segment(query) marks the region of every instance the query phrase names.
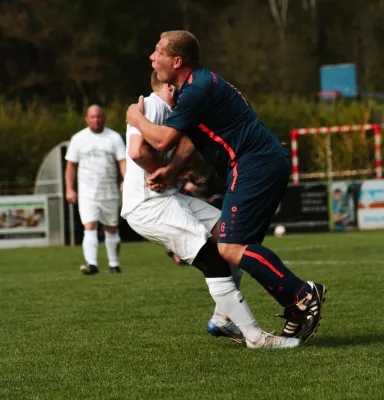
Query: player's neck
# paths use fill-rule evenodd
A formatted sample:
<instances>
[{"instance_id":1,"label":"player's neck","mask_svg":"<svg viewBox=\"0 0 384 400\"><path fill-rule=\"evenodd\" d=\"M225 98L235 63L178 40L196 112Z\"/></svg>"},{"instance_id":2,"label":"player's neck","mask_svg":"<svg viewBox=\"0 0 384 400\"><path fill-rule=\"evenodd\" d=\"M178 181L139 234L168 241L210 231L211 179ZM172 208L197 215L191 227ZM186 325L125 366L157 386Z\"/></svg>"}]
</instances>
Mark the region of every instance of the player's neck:
<instances>
[{"instance_id":1,"label":"player's neck","mask_svg":"<svg viewBox=\"0 0 384 400\"><path fill-rule=\"evenodd\" d=\"M180 70L175 83L173 84L178 90L181 89L181 88L188 77L192 72L194 68L187 67L189 68L183 68L183 70Z\"/></svg>"},{"instance_id":2,"label":"player's neck","mask_svg":"<svg viewBox=\"0 0 384 400\"><path fill-rule=\"evenodd\" d=\"M95 130L89 127L90 132L94 134L100 134L104 131L104 127L99 129L97 129Z\"/></svg>"}]
</instances>

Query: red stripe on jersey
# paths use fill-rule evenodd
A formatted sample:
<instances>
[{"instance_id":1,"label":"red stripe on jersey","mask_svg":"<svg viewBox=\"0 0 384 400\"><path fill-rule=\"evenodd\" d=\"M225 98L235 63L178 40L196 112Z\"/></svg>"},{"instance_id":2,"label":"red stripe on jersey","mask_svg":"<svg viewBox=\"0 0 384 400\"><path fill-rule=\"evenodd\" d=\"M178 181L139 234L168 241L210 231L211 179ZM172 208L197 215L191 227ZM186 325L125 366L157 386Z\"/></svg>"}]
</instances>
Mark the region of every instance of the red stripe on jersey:
<instances>
[{"instance_id":1,"label":"red stripe on jersey","mask_svg":"<svg viewBox=\"0 0 384 400\"><path fill-rule=\"evenodd\" d=\"M198 125L199 129L208 134L211 139L223 146L228 153L230 157L231 160L234 161L236 157L235 153L234 152L230 146L219 136L217 135L209 129L209 128L202 124L200 124Z\"/></svg>"},{"instance_id":2,"label":"red stripe on jersey","mask_svg":"<svg viewBox=\"0 0 384 400\"><path fill-rule=\"evenodd\" d=\"M235 186L238 176L238 172L237 167L238 163L232 160L231 165L233 168L233 179L231 187L232 192L234 190Z\"/></svg>"},{"instance_id":3,"label":"red stripe on jersey","mask_svg":"<svg viewBox=\"0 0 384 400\"><path fill-rule=\"evenodd\" d=\"M235 160L236 156L233 150L221 137L217 135L207 127L203 124L198 124L199 129L208 134L210 138L219 144L223 146L228 153L231 160L232 160L231 165L233 168L233 181L231 186L231 190L233 191L235 187L235 186L238 176L237 166L238 164Z\"/></svg>"}]
</instances>

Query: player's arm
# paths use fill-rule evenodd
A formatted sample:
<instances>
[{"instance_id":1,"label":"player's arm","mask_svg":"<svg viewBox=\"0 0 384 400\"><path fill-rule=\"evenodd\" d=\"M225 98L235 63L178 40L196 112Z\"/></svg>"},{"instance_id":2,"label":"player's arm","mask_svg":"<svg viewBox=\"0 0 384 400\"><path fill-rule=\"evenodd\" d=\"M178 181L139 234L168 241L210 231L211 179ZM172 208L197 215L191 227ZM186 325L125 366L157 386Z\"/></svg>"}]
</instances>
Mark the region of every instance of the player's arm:
<instances>
[{"instance_id":1,"label":"player's arm","mask_svg":"<svg viewBox=\"0 0 384 400\"><path fill-rule=\"evenodd\" d=\"M195 148L193 144L187 136L183 136L178 143L176 148L171 157L167 165L163 167L157 169L147 180L147 184L152 190L156 190L156 184L160 184L164 185L169 184L174 184L178 180L179 176L186 166L190 159L192 155Z\"/></svg>"},{"instance_id":2,"label":"player's arm","mask_svg":"<svg viewBox=\"0 0 384 400\"><path fill-rule=\"evenodd\" d=\"M143 136L136 134L131 134L130 137L128 154L131 159L138 165L148 173L152 173L165 164L158 156L144 139Z\"/></svg>"},{"instance_id":3,"label":"player's arm","mask_svg":"<svg viewBox=\"0 0 384 400\"><path fill-rule=\"evenodd\" d=\"M190 85L185 88L178 100L175 108L162 126L151 123L144 115L144 101L142 96L140 96L138 104L133 104L128 108L126 116L128 123L136 127L141 133L144 138L152 147L163 152L172 149L178 142L183 135L183 132L189 132L199 125L209 110L206 93L209 92L209 87L194 86Z\"/></svg>"},{"instance_id":4,"label":"player's arm","mask_svg":"<svg viewBox=\"0 0 384 400\"><path fill-rule=\"evenodd\" d=\"M141 133L145 141L151 146L157 150L162 152L166 152L170 150L175 147L175 146L182 136L182 133L175 129L174 128L162 125L162 126L153 123L148 120L144 115L139 112L131 119L128 115L132 106L129 107L127 114L127 122L131 125L135 126Z\"/></svg>"},{"instance_id":5,"label":"player's arm","mask_svg":"<svg viewBox=\"0 0 384 400\"><path fill-rule=\"evenodd\" d=\"M171 168L177 176L184 170L188 163L195 149L194 145L188 137L184 136L179 140L176 148L169 161L167 166L170 170Z\"/></svg>"},{"instance_id":6,"label":"player's arm","mask_svg":"<svg viewBox=\"0 0 384 400\"><path fill-rule=\"evenodd\" d=\"M115 149L115 158L118 164L119 169L122 177L124 179L126 171L126 147L122 138L120 134L116 134Z\"/></svg>"},{"instance_id":7,"label":"player's arm","mask_svg":"<svg viewBox=\"0 0 384 400\"><path fill-rule=\"evenodd\" d=\"M119 168L122 178L126 177L125 176L126 170L126 160L125 158L123 159L118 161Z\"/></svg>"},{"instance_id":8,"label":"player's arm","mask_svg":"<svg viewBox=\"0 0 384 400\"><path fill-rule=\"evenodd\" d=\"M120 184L120 190L122 193L123 189L124 179L126 171L126 158L125 158L118 160L118 164L121 175L123 179Z\"/></svg>"},{"instance_id":9,"label":"player's arm","mask_svg":"<svg viewBox=\"0 0 384 400\"><path fill-rule=\"evenodd\" d=\"M155 149L162 152L166 152L174 148L177 143L183 135L180 131L172 127L157 124L152 122L154 118L148 118L143 114L148 110L144 110L144 99L141 95L137 104L132 104L128 109L126 115L126 123L138 129L146 142Z\"/></svg>"},{"instance_id":10,"label":"player's arm","mask_svg":"<svg viewBox=\"0 0 384 400\"><path fill-rule=\"evenodd\" d=\"M67 160L65 173L66 195L66 199L69 203L73 204L76 203L77 199L77 194L75 190L74 189L74 185L76 177L77 167L78 164Z\"/></svg>"}]
</instances>

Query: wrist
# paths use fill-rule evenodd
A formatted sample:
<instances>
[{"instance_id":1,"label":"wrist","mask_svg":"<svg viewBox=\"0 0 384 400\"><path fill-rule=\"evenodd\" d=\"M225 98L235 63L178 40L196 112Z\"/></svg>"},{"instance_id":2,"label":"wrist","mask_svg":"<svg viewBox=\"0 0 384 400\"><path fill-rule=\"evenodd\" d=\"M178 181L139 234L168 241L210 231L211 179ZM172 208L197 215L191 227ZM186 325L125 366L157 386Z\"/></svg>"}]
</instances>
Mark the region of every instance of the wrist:
<instances>
[{"instance_id":1,"label":"wrist","mask_svg":"<svg viewBox=\"0 0 384 400\"><path fill-rule=\"evenodd\" d=\"M163 167L165 168L167 173L171 175L177 175L177 170L176 166L171 163L168 164Z\"/></svg>"}]
</instances>

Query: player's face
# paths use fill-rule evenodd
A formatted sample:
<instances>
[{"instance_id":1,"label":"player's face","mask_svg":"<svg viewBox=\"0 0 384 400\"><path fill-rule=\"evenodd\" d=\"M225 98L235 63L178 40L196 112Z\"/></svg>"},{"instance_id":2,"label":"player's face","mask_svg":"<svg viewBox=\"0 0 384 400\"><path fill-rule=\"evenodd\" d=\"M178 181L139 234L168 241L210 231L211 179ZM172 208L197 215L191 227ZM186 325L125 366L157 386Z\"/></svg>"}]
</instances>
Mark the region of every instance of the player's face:
<instances>
[{"instance_id":1,"label":"player's face","mask_svg":"<svg viewBox=\"0 0 384 400\"><path fill-rule=\"evenodd\" d=\"M95 108L91 107L88 111L88 112L85 119L87 124L91 130L91 131L95 133L99 133L103 131L105 124L105 117L103 111L99 108Z\"/></svg>"},{"instance_id":2,"label":"player's face","mask_svg":"<svg viewBox=\"0 0 384 400\"><path fill-rule=\"evenodd\" d=\"M154 53L150 57L152 64L152 68L156 71L158 79L162 82L172 84L175 76L174 61L175 58L168 56L166 51L167 47L168 41L167 39L161 39L156 46Z\"/></svg>"}]
</instances>

